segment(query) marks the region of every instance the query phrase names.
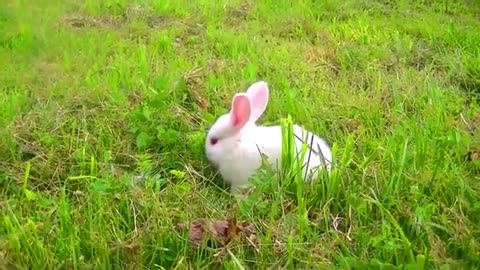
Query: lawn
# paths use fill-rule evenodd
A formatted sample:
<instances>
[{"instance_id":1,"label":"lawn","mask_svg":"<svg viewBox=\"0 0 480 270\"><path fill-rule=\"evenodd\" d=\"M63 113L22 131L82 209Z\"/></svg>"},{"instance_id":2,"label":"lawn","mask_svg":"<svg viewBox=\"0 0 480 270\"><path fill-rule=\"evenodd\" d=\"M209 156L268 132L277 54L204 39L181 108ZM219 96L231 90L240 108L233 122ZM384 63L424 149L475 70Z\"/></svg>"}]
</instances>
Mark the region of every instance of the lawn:
<instances>
[{"instance_id":1,"label":"lawn","mask_svg":"<svg viewBox=\"0 0 480 270\"><path fill-rule=\"evenodd\" d=\"M0 269L313 269L480 269L480 3L474 0L413 1L349 0L343 2L303 0L294 1L118 0L95 1L13 0L0 3L0 235ZM232 195L204 154L205 133L216 118L230 109L232 96L259 80L268 82L271 100L259 123L278 124L288 117L326 138L334 151L335 167L330 176L322 175L314 184L296 186L264 167L252 179L252 193L239 198Z\"/></svg>"}]
</instances>

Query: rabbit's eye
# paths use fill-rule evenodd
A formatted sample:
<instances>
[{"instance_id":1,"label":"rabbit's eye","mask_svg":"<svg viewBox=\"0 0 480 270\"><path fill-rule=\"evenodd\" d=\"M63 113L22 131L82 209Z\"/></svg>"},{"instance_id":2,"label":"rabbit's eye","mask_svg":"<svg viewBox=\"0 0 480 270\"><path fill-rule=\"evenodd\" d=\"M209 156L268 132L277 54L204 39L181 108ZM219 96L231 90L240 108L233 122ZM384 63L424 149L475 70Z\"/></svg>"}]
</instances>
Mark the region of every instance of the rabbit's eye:
<instances>
[{"instance_id":1,"label":"rabbit's eye","mask_svg":"<svg viewBox=\"0 0 480 270\"><path fill-rule=\"evenodd\" d=\"M218 140L217 138L211 138L210 141L211 144L213 145L217 144Z\"/></svg>"}]
</instances>

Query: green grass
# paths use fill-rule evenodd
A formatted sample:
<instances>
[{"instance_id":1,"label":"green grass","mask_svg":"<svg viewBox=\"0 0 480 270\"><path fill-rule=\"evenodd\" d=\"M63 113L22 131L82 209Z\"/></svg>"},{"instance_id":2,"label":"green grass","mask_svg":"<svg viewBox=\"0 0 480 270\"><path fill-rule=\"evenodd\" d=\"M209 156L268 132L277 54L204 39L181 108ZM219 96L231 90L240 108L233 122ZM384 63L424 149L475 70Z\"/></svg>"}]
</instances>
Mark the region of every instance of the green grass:
<instances>
[{"instance_id":1,"label":"green grass","mask_svg":"<svg viewBox=\"0 0 480 270\"><path fill-rule=\"evenodd\" d=\"M15 0L0 3L0 215L0 268L5 269L91 269L250 268L395 269L471 269L480 266L480 24L480 5L475 0L411 1L306 1L172 1L25 1ZM333 145L337 166L330 177L323 176L314 185L300 185L292 190L265 169L251 180L257 188L242 201L231 197L204 156L203 142L206 128L221 114L228 110L232 96L259 79L270 83L271 101L261 123L277 123L288 116L326 138ZM256 232L253 244L240 238L223 247L206 243L197 249L188 243L188 233L177 227L200 218L215 219L235 218L253 224Z\"/></svg>"}]
</instances>

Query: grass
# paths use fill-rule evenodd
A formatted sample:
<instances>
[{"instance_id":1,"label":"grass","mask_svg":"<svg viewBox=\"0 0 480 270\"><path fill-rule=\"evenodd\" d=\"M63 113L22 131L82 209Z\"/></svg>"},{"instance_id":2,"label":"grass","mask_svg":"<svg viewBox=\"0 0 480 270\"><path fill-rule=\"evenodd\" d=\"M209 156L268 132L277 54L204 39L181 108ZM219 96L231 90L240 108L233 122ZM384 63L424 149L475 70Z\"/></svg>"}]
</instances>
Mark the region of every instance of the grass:
<instances>
[{"instance_id":1,"label":"grass","mask_svg":"<svg viewBox=\"0 0 480 270\"><path fill-rule=\"evenodd\" d=\"M0 269L121 269L249 268L434 269L471 269L480 266L480 41L479 4L474 0L414 1L237 1L113 1L14 1L0 3L0 127ZM266 169L251 179L256 189L242 201L231 197L204 157L203 142L206 128L221 114L227 111L232 96L259 79L270 83L271 101L261 122L278 124L288 116L326 138L333 145L337 166L330 177L323 176L313 185L300 185L293 191ZM251 223L255 228L254 244L239 238L222 247L207 243L195 248L188 242L188 234L177 227L200 218L215 219L233 218Z\"/></svg>"}]
</instances>

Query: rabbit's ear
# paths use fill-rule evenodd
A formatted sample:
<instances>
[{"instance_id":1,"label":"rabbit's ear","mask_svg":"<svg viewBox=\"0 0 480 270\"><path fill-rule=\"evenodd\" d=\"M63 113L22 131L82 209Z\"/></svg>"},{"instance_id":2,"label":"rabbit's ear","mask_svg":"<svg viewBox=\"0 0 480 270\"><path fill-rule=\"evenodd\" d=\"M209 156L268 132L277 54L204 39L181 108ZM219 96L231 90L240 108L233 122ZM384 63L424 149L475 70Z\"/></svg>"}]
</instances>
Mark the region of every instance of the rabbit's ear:
<instances>
[{"instance_id":1,"label":"rabbit's ear","mask_svg":"<svg viewBox=\"0 0 480 270\"><path fill-rule=\"evenodd\" d=\"M250 100L252 108L251 109L252 111L250 119L251 121L256 122L260 116L264 113L268 102L269 94L269 89L267 83L263 81L258 81L250 86L247 90L246 94Z\"/></svg>"},{"instance_id":2,"label":"rabbit's ear","mask_svg":"<svg viewBox=\"0 0 480 270\"><path fill-rule=\"evenodd\" d=\"M241 129L247 123L250 118L251 114L251 106L250 101L246 94L242 93L240 93L235 95L232 101L231 116L231 122L233 126L234 129Z\"/></svg>"}]
</instances>

